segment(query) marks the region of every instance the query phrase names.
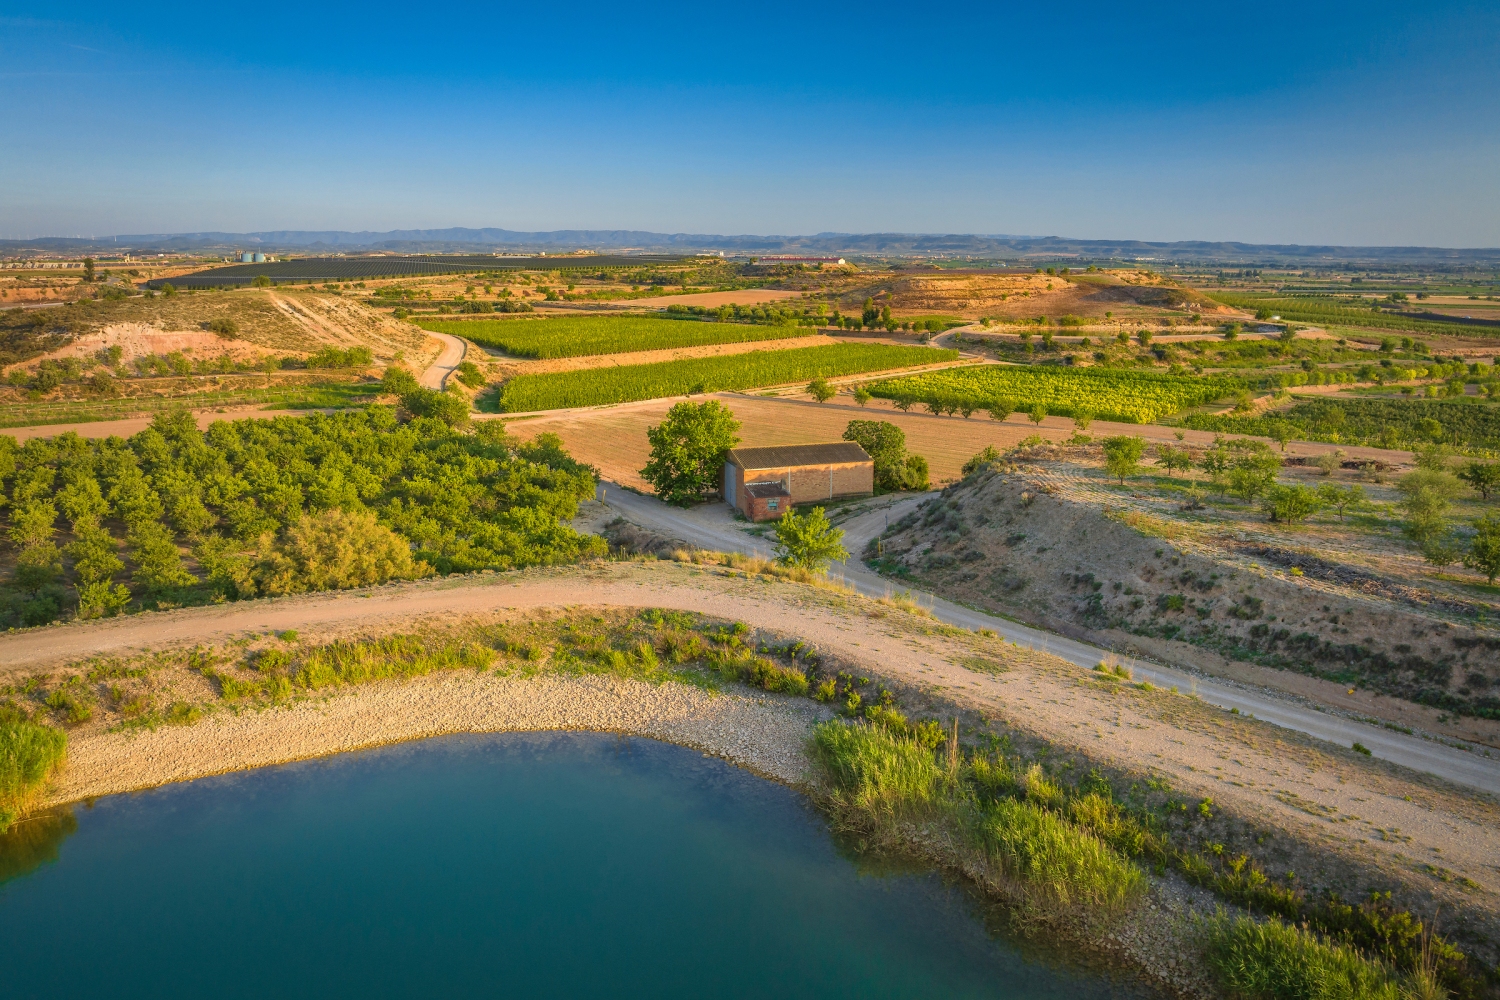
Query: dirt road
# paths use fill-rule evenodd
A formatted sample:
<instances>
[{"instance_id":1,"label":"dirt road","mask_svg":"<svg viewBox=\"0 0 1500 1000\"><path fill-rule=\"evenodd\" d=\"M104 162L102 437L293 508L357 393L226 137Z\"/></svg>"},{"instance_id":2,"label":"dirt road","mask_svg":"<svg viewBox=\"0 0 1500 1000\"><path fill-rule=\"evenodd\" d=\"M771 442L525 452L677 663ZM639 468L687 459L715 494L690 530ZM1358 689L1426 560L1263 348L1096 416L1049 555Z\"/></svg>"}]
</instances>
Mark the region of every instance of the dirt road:
<instances>
[{"instance_id":1,"label":"dirt road","mask_svg":"<svg viewBox=\"0 0 1500 1000\"><path fill-rule=\"evenodd\" d=\"M1380 866L1439 893L1457 892L1435 876L1413 873L1412 858L1441 857L1441 871L1471 880L1463 905L1488 908L1500 886L1500 810L1491 799L1466 794L1394 767L1246 717L1230 715L1194 698L1089 680L1089 671L1054 655L1064 647L1047 636L1048 653L1019 648L1002 639L932 628L932 620L834 591L741 578L731 571L671 563L602 563L583 566L392 585L370 590L238 603L61 625L0 636L0 681L9 682L83 658L224 641L256 633L295 628L310 640L359 630L388 632L424 620L449 620L471 615L526 614L532 609L604 606L674 608L718 616L809 641L833 661L998 720L1098 762L1161 775L1182 795L1205 799L1292 832L1301 844ZM978 655L983 657L981 670L964 666ZM987 628L1007 624L985 618Z\"/></svg>"},{"instance_id":2,"label":"dirt road","mask_svg":"<svg viewBox=\"0 0 1500 1000\"><path fill-rule=\"evenodd\" d=\"M1249 715L1347 748L1358 742L1380 758L1494 794L1500 794L1500 762L1484 753L1464 750L1327 713L1274 693L1140 660L949 602L930 594L916 592L912 595L941 620L967 629L989 629L1022 646L1057 656L1086 669L1105 659L1126 665L1138 680L1195 694L1207 704ZM709 549L771 556L771 542L744 530L752 525L734 520L727 505L717 504L682 510L608 483L604 489L605 503L641 527ZM848 562L835 564L834 575L863 594L879 597L901 588L865 568L857 558L867 542L925 498L909 497L888 505L880 505L840 525L845 532L845 547L853 554Z\"/></svg>"},{"instance_id":3,"label":"dirt road","mask_svg":"<svg viewBox=\"0 0 1500 1000\"><path fill-rule=\"evenodd\" d=\"M445 345L437 359L420 376L419 381L422 386L429 389L441 390L445 387L446 379L465 358L467 350L466 342L454 336L429 331L427 335L440 341Z\"/></svg>"}]
</instances>

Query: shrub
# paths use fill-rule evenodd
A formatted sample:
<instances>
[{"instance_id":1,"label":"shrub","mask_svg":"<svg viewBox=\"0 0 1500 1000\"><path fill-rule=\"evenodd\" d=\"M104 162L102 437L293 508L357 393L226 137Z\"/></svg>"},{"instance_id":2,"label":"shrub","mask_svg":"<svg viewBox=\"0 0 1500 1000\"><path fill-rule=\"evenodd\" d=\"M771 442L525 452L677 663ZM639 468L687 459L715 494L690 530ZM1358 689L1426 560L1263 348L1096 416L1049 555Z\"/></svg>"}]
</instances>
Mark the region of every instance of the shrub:
<instances>
[{"instance_id":1,"label":"shrub","mask_svg":"<svg viewBox=\"0 0 1500 1000\"><path fill-rule=\"evenodd\" d=\"M225 339L232 339L238 332L238 325L234 320L227 317L221 317L208 321L205 325L205 329L216 334Z\"/></svg>"},{"instance_id":2,"label":"shrub","mask_svg":"<svg viewBox=\"0 0 1500 1000\"><path fill-rule=\"evenodd\" d=\"M366 511L345 511L335 508L313 515L304 514L277 539L267 535L262 538L259 559L254 575L260 593L276 595L376 585L395 579L411 579L432 575L433 569L427 563L413 559L410 544L388 528L378 524L373 513Z\"/></svg>"},{"instance_id":3,"label":"shrub","mask_svg":"<svg viewBox=\"0 0 1500 1000\"><path fill-rule=\"evenodd\" d=\"M776 528L777 560L783 564L819 572L824 571L830 562L846 560L850 555L842 546L843 531L831 526L822 507L815 507L803 515L789 509L778 521Z\"/></svg>"}]
</instances>

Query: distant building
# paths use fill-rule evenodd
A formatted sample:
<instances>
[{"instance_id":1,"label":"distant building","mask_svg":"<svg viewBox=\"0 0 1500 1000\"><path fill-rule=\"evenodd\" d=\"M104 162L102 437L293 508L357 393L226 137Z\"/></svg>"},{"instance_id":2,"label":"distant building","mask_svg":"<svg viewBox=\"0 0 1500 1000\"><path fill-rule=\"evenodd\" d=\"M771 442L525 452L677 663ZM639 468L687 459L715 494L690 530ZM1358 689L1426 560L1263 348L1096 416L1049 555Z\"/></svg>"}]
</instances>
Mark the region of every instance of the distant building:
<instances>
[{"instance_id":1,"label":"distant building","mask_svg":"<svg viewBox=\"0 0 1500 1000\"><path fill-rule=\"evenodd\" d=\"M791 505L873 494L873 461L860 445L852 442L831 443L732 449L728 454L723 472L723 495L727 503L740 510L753 522L779 518Z\"/></svg>"},{"instance_id":2,"label":"distant building","mask_svg":"<svg viewBox=\"0 0 1500 1000\"><path fill-rule=\"evenodd\" d=\"M843 257L824 257L781 255L768 255L758 257L757 263L816 264L843 265L847 262Z\"/></svg>"}]
</instances>

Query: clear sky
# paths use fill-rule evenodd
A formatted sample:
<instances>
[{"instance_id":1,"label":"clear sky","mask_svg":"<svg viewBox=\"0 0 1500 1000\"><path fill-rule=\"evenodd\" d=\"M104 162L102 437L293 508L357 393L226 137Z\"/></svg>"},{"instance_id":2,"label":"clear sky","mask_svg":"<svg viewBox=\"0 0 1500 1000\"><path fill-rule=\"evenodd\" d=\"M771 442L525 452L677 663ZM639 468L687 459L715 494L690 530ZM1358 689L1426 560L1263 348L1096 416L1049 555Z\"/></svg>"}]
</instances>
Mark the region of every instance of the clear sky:
<instances>
[{"instance_id":1,"label":"clear sky","mask_svg":"<svg viewBox=\"0 0 1500 1000\"><path fill-rule=\"evenodd\" d=\"M402 3L280 5L179 3L19 5L0 0L0 236L481 226L528 230L632 228L666 232L787 234L888 231L1311 243L1500 246L1500 3L1316 3L792 4Z\"/></svg>"}]
</instances>

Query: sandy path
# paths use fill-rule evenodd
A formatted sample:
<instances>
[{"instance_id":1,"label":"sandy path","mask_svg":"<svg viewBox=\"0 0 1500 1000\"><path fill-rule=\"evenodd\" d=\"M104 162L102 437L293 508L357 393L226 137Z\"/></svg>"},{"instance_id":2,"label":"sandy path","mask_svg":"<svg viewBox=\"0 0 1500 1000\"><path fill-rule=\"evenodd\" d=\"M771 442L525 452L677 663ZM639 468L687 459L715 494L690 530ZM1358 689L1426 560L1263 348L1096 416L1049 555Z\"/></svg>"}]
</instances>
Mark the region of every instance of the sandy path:
<instances>
[{"instance_id":1,"label":"sandy path","mask_svg":"<svg viewBox=\"0 0 1500 1000\"><path fill-rule=\"evenodd\" d=\"M428 389L443 390L448 377L464 359L467 351L467 345L465 341L451 335L427 331L427 335L442 342L444 348L431 365L423 372L419 379L420 385Z\"/></svg>"},{"instance_id":2,"label":"sandy path","mask_svg":"<svg viewBox=\"0 0 1500 1000\"><path fill-rule=\"evenodd\" d=\"M997 640L933 628L932 622L863 599L806 587L740 579L732 572L671 564L607 563L571 568L394 585L367 591L259 601L56 626L0 636L0 677L9 680L82 657L222 641L249 633L296 628L312 635L359 630L393 631L417 619L452 619L475 614L525 614L527 609L599 606L677 608L727 618L809 640L827 657L1016 726L1096 761L1163 775L1186 798L1209 797L1240 816L1291 831L1307 845L1378 863L1395 876L1432 883L1434 893L1446 893L1448 882L1424 873L1418 862L1439 858L1441 871L1473 880L1462 905L1493 910L1500 885L1500 810L1491 798L1461 793L1382 761L1368 759L1244 716L1231 716L1190 697L1092 681L1088 671L1049 653L1022 649ZM193 766L224 769L219 736L205 737L198 765L157 753L154 733L124 755L149 762L131 781L143 781L158 759L163 781L193 772ZM974 672L960 663L978 650L998 667L995 672ZM215 732L200 726L182 730L186 748L199 745L191 734ZM278 712L243 715L270 726Z\"/></svg>"}]
</instances>

